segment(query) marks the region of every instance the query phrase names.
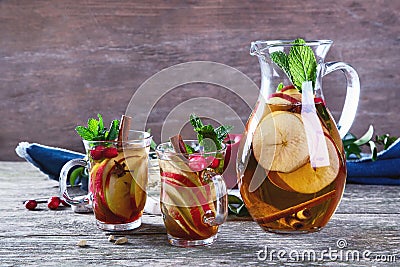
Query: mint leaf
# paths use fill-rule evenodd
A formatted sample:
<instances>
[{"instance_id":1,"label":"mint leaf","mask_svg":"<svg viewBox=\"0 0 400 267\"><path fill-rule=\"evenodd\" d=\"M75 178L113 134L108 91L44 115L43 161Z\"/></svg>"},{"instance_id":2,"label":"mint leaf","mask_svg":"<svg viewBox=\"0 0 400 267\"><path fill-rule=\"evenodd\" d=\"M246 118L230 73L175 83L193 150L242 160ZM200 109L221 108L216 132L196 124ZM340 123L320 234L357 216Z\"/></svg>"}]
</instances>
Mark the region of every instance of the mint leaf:
<instances>
[{"instance_id":1,"label":"mint leaf","mask_svg":"<svg viewBox=\"0 0 400 267\"><path fill-rule=\"evenodd\" d=\"M103 119L101 114L97 114L98 118L98 120L97 120L93 118L88 119L88 123L87 121L88 126L87 127L81 126L77 126L75 129L78 134L82 137L82 139L89 141L105 141L114 140L118 137L119 129L119 120L113 120L110 126L110 130L108 132L107 130L104 126L104 124Z\"/></svg>"},{"instance_id":2,"label":"mint leaf","mask_svg":"<svg viewBox=\"0 0 400 267\"><path fill-rule=\"evenodd\" d=\"M233 214L240 217L245 216L250 216L250 215L244 203L241 199L234 195L228 195L228 210L229 214Z\"/></svg>"},{"instance_id":3,"label":"mint leaf","mask_svg":"<svg viewBox=\"0 0 400 267\"><path fill-rule=\"evenodd\" d=\"M217 138L220 142L224 142L223 141L226 137L229 132L233 129L233 126L227 125L229 126L224 126L222 125L215 129L215 133L217 134Z\"/></svg>"},{"instance_id":4,"label":"mint leaf","mask_svg":"<svg viewBox=\"0 0 400 267\"><path fill-rule=\"evenodd\" d=\"M204 125L200 118L194 114L190 114L190 122L193 127L195 132L197 132L197 138L200 145L204 146L204 151L207 152L215 151L215 147L218 150L222 149L222 142L226 136L231 130L234 127L230 126L221 126L216 129L211 125Z\"/></svg>"},{"instance_id":5,"label":"mint leaf","mask_svg":"<svg viewBox=\"0 0 400 267\"><path fill-rule=\"evenodd\" d=\"M109 132L106 133L106 140L114 140L118 137L119 129L119 120L113 120L110 126L110 128Z\"/></svg>"},{"instance_id":6,"label":"mint leaf","mask_svg":"<svg viewBox=\"0 0 400 267\"><path fill-rule=\"evenodd\" d=\"M95 133L94 133L87 128L83 126L77 126L75 129L78 134L82 137L82 139L90 141L95 137Z\"/></svg>"},{"instance_id":7,"label":"mint leaf","mask_svg":"<svg viewBox=\"0 0 400 267\"><path fill-rule=\"evenodd\" d=\"M91 132L96 133L98 132L98 126L99 122L96 119L90 118L87 123L88 127L87 127Z\"/></svg>"},{"instance_id":8,"label":"mint leaf","mask_svg":"<svg viewBox=\"0 0 400 267\"><path fill-rule=\"evenodd\" d=\"M196 152L195 151L194 148L193 148L187 144L185 142L185 147L186 151L188 154L192 154Z\"/></svg>"},{"instance_id":9,"label":"mint leaf","mask_svg":"<svg viewBox=\"0 0 400 267\"><path fill-rule=\"evenodd\" d=\"M277 52L272 52L270 55L271 60L282 69L291 81L292 81L292 76L290 71L288 57L284 52L280 51L275 51Z\"/></svg>"},{"instance_id":10,"label":"mint leaf","mask_svg":"<svg viewBox=\"0 0 400 267\"><path fill-rule=\"evenodd\" d=\"M284 84L281 82L277 87L276 91L278 92L282 90L284 88Z\"/></svg>"},{"instance_id":11,"label":"mint leaf","mask_svg":"<svg viewBox=\"0 0 400 267\"><path fill-rule=\"evenodd\" d=\"M201 119L194 114L191 114L190 117L190 122L192 126L193 126L196 131L196 129L200 129L205 126L203 124L201 120Z\"/></svg>"},{"instance_id":12,"label":"mint leaf","mask_svg":"<svg viewBox=\"0 0 400 267\"><path fill-rule=\"evenodd\" d=\"M301 39L294 40L294 44L299 44L291 47L289 53L288 58L289 68L293 83L295 87L299 90L301 90L303 82L308 81L312 81L314 88L316 79L316 71L317 65L314 53L312 49L309 46L301 45L305 43L305 41Z\"/></svg>"}]
</instances>

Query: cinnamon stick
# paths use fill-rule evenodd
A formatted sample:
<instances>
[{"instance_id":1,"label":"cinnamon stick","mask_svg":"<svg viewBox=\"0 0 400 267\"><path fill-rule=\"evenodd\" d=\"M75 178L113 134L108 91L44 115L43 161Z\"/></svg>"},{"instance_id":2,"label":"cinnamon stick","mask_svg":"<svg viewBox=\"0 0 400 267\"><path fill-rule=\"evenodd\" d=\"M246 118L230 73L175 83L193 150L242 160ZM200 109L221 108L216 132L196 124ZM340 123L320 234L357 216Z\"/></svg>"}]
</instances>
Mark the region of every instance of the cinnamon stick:
<instances>
[{"instance_id":1,"label":"cinnamon stick","mask_svg":"<svg viewBox=\"0 0 400 267\"><path fill-rule=\"evenodd\" d=\"M170 137L170 141L176 153L181 153L185 155L187 152L185 145L181 136L182 135L177 134L177 135Z\"/></svg>"},{"instance_id":2,"label":"cinnamon stick","mask_svg":"<svg viewBox=\"0 0 400 267\"><path fill-rule=\"evenodd\" d=\"M297 219L292 217L285 217L287 218L282 218L279 220L284 220L284 221L288 226L297 230L302 228L304 227L304 223Z\"/></svg>"},{"instance_id":3,"label":"cinnamon stick","mask_svg":"<svg viewBox=\"0 0 400 267\"><path fill-rule=\"evenodd\" d=\"M301 210L295 214L295 217L300 220L304 220L309 219L312 215L312 214L310 210L311 209L306 208L302 210Z\"/></svg>"},{"instance_id":4,"label":"cinnamon stick","mask_svg":"<svg viewBox=\"0 0 400 267\"><path fill-rule=\"evenodd\" d=\"M131 122L132 118L128 116L122 115L120 122L119 132L117 141L118 141L120 145L122 145L121 142L126 141L128 140L129 136L129 131L131 127Z\"/></svg>"},{"instance_id":5,"label":"cinnamon stick","mask_svg":"<svg viewBox=\"0 0 400 267\"><path fill-rule=\"evenodd\" d=\"M318 205L332 198L333 198L336 193L336 189L318 197L302 203L288 208L280 211L271 215L255 219L256 223L267 223L272 222L279 219L287 217L300 211L306 208L310 208Z\"/></svg>"}]
</instances>

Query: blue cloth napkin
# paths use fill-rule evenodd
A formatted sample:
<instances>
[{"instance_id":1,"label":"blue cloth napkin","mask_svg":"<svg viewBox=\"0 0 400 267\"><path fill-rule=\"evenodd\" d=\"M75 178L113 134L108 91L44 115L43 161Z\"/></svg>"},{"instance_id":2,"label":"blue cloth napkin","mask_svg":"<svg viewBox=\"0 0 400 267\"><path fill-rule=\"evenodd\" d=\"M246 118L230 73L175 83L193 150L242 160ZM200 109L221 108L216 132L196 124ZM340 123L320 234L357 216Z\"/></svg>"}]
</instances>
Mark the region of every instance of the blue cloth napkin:
<instances>
[{"instance_id":1,"label":"blue cloth napkin","mask_svg":"<svg viewBox=\"0 0 400 267\"><path fill-rule=\"evenodd\" d=\"M371 154L365 155L360 159L348 160L347 163L347 173L348 171L347 181L351 183L365 184L388 185L400 185L400 139L398 139L387 149L378 153L376 161L371 161Z\"/></svg>"},{"instance_id":2,"label":"blue cloth napkin","mask_svg":"<svg viewBox=\"0 0 400 267\"><path fill-rule=\"evenodd\" d=\"M60 148L52 147L39 144L35 143L22 142L18 144L15 150L18 155L22 158L29 162L36 167L42 172L47 175L50 179L58 181L61 170L64 165L71 159L83 158L86 156L83 154ZM88 187L86 179L77 180L82 183L81 188L86 191Z\"/></svg>"},{"instance_id":3,"label":"blue cloth napkin","mask_svg":"<svg viewBox=\"0 0 400 267\"><path fill-rule=\"evenodd\" d=\"M347 162L347 182L351 183L385 185L400 185L400 138L386 150L378 153L378 161L372 161L370 155L364 155L361 159L349 160ZM86 155L60 148L51 147L33 143L21 142L16 149L17 154L38 168L52 179L58 181L61 169L65 163L72 159L78 158L82 158ZM87 191L87 184L81 187Z\"/></svg>"}]
</instances>

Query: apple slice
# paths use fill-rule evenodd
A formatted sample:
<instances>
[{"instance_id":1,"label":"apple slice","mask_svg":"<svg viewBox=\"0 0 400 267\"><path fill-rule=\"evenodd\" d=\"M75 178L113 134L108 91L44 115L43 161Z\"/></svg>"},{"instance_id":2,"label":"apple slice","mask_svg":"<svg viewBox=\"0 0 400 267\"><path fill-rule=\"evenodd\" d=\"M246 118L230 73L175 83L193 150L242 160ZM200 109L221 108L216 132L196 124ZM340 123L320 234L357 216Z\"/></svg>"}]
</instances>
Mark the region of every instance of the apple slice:
<instances>
[{"instance_id":1,"label":"apple slice","mask_svg":"<svg viewBox=\"0 0 400 267\"><path fill-rule=\"evenodd\" d=\"M198 235L203 237L207 237L207 233L204 233L205 228L209 228L203 224L201 219L202 219L204 215L204 211L196 206L193 206L193 199L188 196L184 196L177 188L176 185L167 182L163 184L163 188L162 203L174 208L175 212L177 212L175 215L175 219L178 219L183 225L187 225L186 230L192 231ZM192 209L197 209L195 218L194 216L193 218Z\"/></svg>"},{"instance_id":2,"label":"apple slice","mask_svg":"<svg viewBox=\"0 0 400 267\"><path fill-rule=\"evenodd\" d=\"M271 98L269 98L268 103L271 104L295 104L301 102L301 95L298 91L297 89L291 89L285 92L292 91L292 90L297 92L299 94L292 94L292 95L288 93L275 93L271 94ZM300 100L298 99L298 95L300 95ZM279 97L281 99L278 101ZM281 103L278 102L281 101Z\"/></svg>"},{"instance_id":3,"label":"apple slice","mask_svg":"<svg viewBox=\"0 0 400 267\"><path fill-rule=\"evenodd\" d=\"M132 205L130 192L131 190L131 184L133 180L132 176L129 172L120 177L116 174L110 171L108 175L107 180L105 191L105 196L107 204L110 210L115 214L126 219L130 219L135 207Z\"/></svg>"},{"instance_id":4,"label":"apple slice","mask_svg":"<svg viewBox=\"0 0 400 267\"><path fill-rule=\"evenodd\" d=\"M337 176L339 172L340 166L340 157L337 150L335 145L330 137L325 135L325 138L328 150L330 164L329 166L313 168L310 162L308 162L303 166L294 171L289 173L275 172L269 172L268 175L269 178L272 183L281 188L288 191L293 191L301 193L310 194L315 193L321 190L333 182Z\"/></svg>"},{"instance_id":5,"label":"apple slice","mask_svg":"<svg viewBox=\"0 0 400 267\"><path fill-rule=\"evenodd\" d=\"M261 120L254 133L252 142L254 155L258 163L265 169L271 171L277 171L286 173L294 171L306 163L309 159L308 145L305 131L301 116L298 114L285 111L276 111L267 115Z\"/></svg>"}]
</instances>

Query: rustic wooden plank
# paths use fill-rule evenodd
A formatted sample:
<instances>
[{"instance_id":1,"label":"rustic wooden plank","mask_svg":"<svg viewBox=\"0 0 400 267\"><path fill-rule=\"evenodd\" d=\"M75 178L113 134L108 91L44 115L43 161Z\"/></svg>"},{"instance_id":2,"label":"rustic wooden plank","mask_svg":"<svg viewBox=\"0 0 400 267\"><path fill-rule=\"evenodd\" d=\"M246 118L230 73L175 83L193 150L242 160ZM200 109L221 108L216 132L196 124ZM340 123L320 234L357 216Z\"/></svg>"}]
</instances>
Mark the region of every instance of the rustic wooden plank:
<instances>
[{"instance_id":1,"label":"rustic wooden plank","mask_svg":"<svg viewBox=\"0 0 400 267\"><path fill-rule=\"evenodd\" d=\"M361 253L367 250L371 251L371 258L380 255L395 255L397 261L393 263L385 263L385 266L393 266L400 261L400 233L398 227L400 223L399 192L397 187L383 186L347 185L342 203L332 219L324 229L317 233L302 235L280 235L264 232L254 221L229 221L220 228L217 241L211 246L207 247L181 249L170 246L167 242L164 225L160 216L148 215L143 216L143 225L139 230L123 233L129 240L128 244L120 246L114 245L107 240L109 233L96 229L93 214L75 214L68 207L53 211L44 207L36 211L28 211L23 206L21 200L34 196L49 196L57 193L57 183L49 180L28 163L14 162L0 162L0 200L2 204L0 208L0 265L5 266L105 265L126 266L173 266L180 265L203 266L251 266L255 265L288 266L322 266L330 265L351 266L355 264L369 266L375 263L369 259L347 260L343 258L331 259L326 255L323 260L315 261L307 258L296 261L284 256L278 260L276 252L280 250L300 254L312 250L320 257L323 250L340 250L344 253L355 250ZM81 239L87 239L89 246L81 249L75 245ZM266 246L269 254L266 259L256 257L259 251L265 250ZM338 239L347 242L347 247L342 249L337 248ZM270 254L273 249L275 254Z\"/></svg>"},{"instance_id":2,"label":"rustic wooden plank","mask_svg":"<svg viewBox=\"0 0 400 267\"><path fill-rule=\"evenodd\" d=\"M242 71L258 84L260 80L257 60L249 56L249 45L252 40L304 37L311 39L332 39L336 42L328 55L328 60L347 61L359 71L362 87L362 95L356 123L352 129L357 134L364 132L370 123L374 123L377 133L399 133L398 117L400 106L396 103L400 93L397 87L400 82L398 69L400 40L398 34L400 2L387 0L343 0L339 3L331 0L311 1L287 1L260 0L248 2L239 0L227 1L153 1L149 2L92 0L82 1L17 0L0 2L0 82L0 123L5 126L0 134L0 160L19 160L13 150L18 142L25 140L82 151L83 147L79 138L73 130L76 125L85 123L88 117L101 111L107 121L121 116L134 92L148 78L159 71L175 64L196 60L208 60L226 64ZM148 126L152 128L158 142L163 121L172 108L191 97L204 96L219 100L230 105L244 122L251 111L240 99L222 88L192 84L180 88L164 97L152 112ZM324 82L324 94L335 117L339 116L344 95L344 80L341 73L328 75ZM211 106L214 112L218 112L218 107Z\"/></svg>"}]
</instances>

